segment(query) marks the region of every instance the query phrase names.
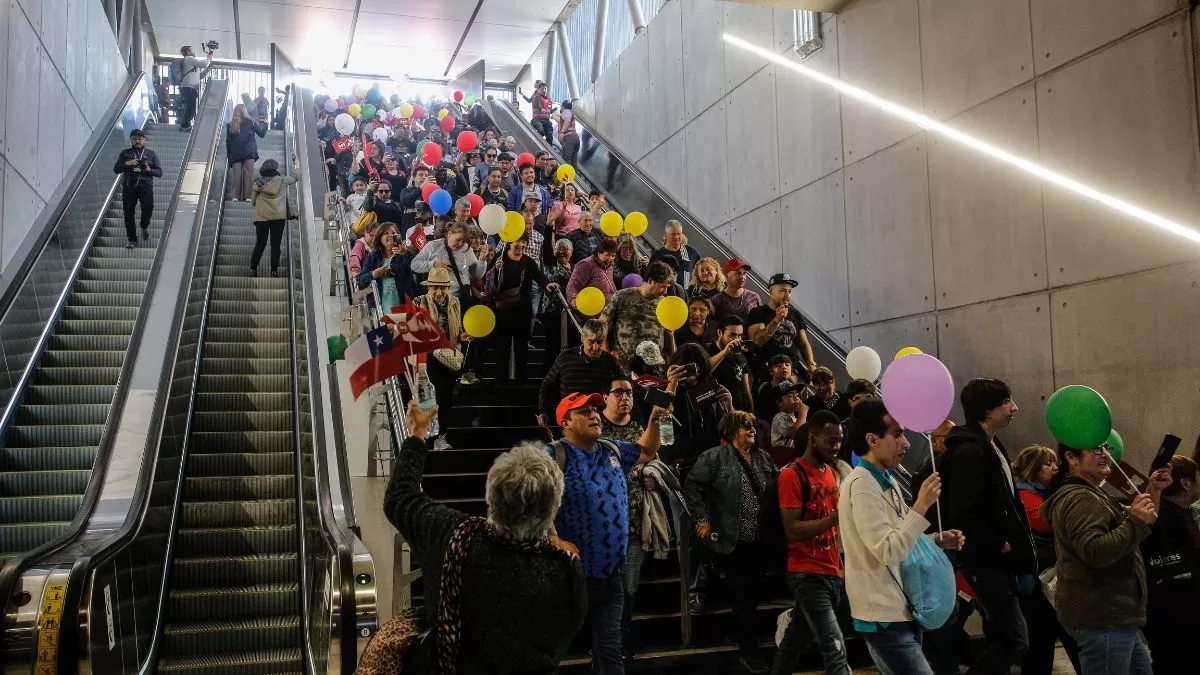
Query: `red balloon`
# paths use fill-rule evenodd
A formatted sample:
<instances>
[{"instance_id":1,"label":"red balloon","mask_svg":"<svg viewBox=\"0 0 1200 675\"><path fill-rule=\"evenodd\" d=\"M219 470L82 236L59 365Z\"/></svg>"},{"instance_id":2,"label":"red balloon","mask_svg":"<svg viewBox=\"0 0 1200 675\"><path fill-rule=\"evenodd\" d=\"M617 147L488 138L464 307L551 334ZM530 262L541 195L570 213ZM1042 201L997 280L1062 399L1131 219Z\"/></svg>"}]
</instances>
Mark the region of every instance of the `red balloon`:
<instances>
[{"instance_id":1,"label":"red balloon","mask_svg":"<svg viewBox=\"0 0 1200 675\"><path fill-rule=\"evenodd\" d=\"M338 97L337 102L339 108L345 108L345 103L343 99Z\"/></svg>"},{"instance_id":2,"label":"red balloon","mask_svg":"<svg viewBox=\"0 0 1200 675\"><path fill-rule=\"evenodd\" d=\"M453 116L448 115L441 120L440 125L442 129L448 133L452 131L455 127L455 121Z\"/></svg>"},{"instance_id":3,"label":"red balloon","mask_svg":"<svg viewBox=\"0 0 1200 675\"><path fill-rule=\"evenodd\" d=\"M484 202L482 197L473 193L466 196L471 205L470 216L473 217L477 217L484 207Z\"/></svg>"},{"instance_id":4,"label":"red balloon","mask_svg":"<svg viewBox=\"0 0 1200 675\"><path fill-rule=\"evenodd\" d=\"M426 143L422 149L421 156L423 162L432 167L437 165L443 160L443 152L441 146L435 143Z\"/></svg>"},{"instance_id":5,"label":"red balloon","mask_svg":"<svg viewBox=\"0 0 1200 675\"><path fill-rule=\"evenodd\" d=\"M478 137L476 133L472 131L463 131L458 136L456 142L457 148L462 152L469 152L476 148L478 144Z\"/></svg>"},{"instance_id":6,"label":"red balloon","mask_svg":"<svg viewBox=\"0 0 1200 675\"><path fill-rule=\"evenodd\" d=\"M463 93L460 91L453 91L453 98L455 102L461 102L464 97Z\"/></svg>"},{"instance_id":7,"label":"red balloon","mask_svg":"<svg viewBox=\"0 0 1200 675\"><path fill-rule=\"evenodd\" d=\"M530 153L526 152L520 154L517 160L516 166L520 167L522 165L527 163L530 164L534 164L535 160L534 156Z\"/></svg>"},{"instance_id":8,"label":"red balloon","mask_svg":"<svg viewBox=\"0 0 1200 675\"><path fill-rule=\"evenodd\" d=\"M419 104L414 106L414 111L412 117L414 119L423 119L425 112L423 106L419 105Z\"/></svg>"},{"instance_id":9,"label":"red balloon","mask_svg":"<svg viewBox=\"0 0 1200 675\"><path fill-rule=\"evenodd\" d=\"M428 204L431 194L439 189L439 187L434 181L428 181L422 187L422 201Z\"/></svg>"}]
</instances>

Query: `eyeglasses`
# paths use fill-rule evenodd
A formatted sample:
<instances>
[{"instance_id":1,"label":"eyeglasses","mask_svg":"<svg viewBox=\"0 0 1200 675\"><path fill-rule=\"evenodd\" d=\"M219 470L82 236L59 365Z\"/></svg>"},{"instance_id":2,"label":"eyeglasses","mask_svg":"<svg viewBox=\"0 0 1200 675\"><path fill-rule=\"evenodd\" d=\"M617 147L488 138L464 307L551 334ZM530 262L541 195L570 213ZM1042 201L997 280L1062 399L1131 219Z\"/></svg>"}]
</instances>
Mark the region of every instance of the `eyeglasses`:
<instances>
[{"instance_id":1,"label":"eyeglasses","mask_svg":"<svg viewBox=\"0 0 1200 675\"><path fill-rule=\"evenodd\" d=\"M495 154L488 154L487 153L486 158L490 159L494 159L498 156Z\"/></svg>"},{"instance_id":2,"label":"eyeglasses","mask_svg":"<svg viewBox=\"0 0 1200 675\"><path fill-rule=\"evenodd\" d=\"M383 195L390 194L390 190L377 190L377 194Z\"/></svg>"},{"instance_id":3,"label":"eyeglasses","mask_svg":"<svg viewBox=\"0 0 1200 675\"><path fill-rule=\"evenodd\" d=\"M611 395L619 397L633 397L633 389L614 389L609 392Z\"/></svg>"},{"instance_id":4,"label":"eyeglasses","mask_svg":"<svg viewBox=\"0 0 1200 675\"><path fill-rule=\"evenodd\" d=\"M740 428L749 431L757 431L757 423L754 421L748 420L741 423Z\"/></svg>"}]
</instances>

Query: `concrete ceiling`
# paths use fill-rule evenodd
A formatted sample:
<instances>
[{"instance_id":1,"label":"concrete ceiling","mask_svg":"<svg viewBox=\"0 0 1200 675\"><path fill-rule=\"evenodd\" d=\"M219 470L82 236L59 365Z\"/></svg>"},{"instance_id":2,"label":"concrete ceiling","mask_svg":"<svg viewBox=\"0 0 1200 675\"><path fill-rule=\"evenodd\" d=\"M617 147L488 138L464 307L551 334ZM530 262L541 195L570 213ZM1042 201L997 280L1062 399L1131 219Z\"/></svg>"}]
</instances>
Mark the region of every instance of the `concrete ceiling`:
<instances>
[{"instance_id":1,"label":"concrete ceiling","mask_svg":"<svg viewBox=\"0 0 1200 675\"><path fill-rule=\"evenodd\" d=\"M238 58L239 38L241 60L268 61L270 43L274 41L301 67L397 76L432 77L454 76L480 59L485 59L487 81L512 81L548 31L569 1L565 0L145 0L159 49L168 54L177 54L179 45L198 45L214 39L221 43L220 58ZM352 41L347 58L347 42Z\"/></svg>"}]
</instances>

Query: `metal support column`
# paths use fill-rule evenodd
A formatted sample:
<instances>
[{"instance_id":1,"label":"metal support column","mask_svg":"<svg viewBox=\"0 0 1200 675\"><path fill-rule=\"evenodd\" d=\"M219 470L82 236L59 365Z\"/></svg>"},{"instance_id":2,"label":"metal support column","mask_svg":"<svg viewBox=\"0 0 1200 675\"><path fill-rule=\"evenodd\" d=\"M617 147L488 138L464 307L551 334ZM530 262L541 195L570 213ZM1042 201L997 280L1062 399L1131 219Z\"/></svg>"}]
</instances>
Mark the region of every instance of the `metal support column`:
<instances>
[{"instance_id":1,"label":"metal support column","mask_svg":"<svg viewBox=\"0 0 1200 675\"><path fill-rule=\"evenodd\" d=\"M823 47L823 40L820 13L808 10L793 10L793 22L794 38L793 51L803 59L807 58L818 51Z\"/></svg>"},{"instance_id":2,"label":"metal support column","mask_svg":"<svg viewBox=\"0 0 1200 675\"><path fill-rule=\"evenodd\" d=\"M639 0L628 0L628 5L630 14L635 30L635 35L640 35L646 30L646 21Z\"/></svg>"},{"instance_id":3,"label":"metal support column","mask_svg":"<svg viewBox=\"0 0 1200 675\"><path fill-rule=\"evenodd\" d=\"M606 34L609 9L609 0L599 0L597 4L595 30L595 40L589 81L593 83L597 81L604 66Z\"/></svg>"},{"instance_id":4,"label":"metal support column","mask_svg":"<svg viewBox=\"0 0 1200 675\"><path fill-rule=\"evenodd\" d=\"M130 72L136 74L143 71L144 50L142 28L143 21L142 14L142 4L140 0L131 0L127 8L130 14L130 22L129 65Z\"/></svg>"},{"instance_id":5,"label":"metal support column","mask_svg":"<svg viewBox=\"0 0 1200 675\"><path fill-rule=\"evenodd\" d=\"M544 71L543 80L548 83L552 82L554 76L558 51L558 39L557 34L553 29L547 34L548 42L547 57L544 66Z\"/></svg>"},{"instance_id":6,"label":"metal support column","mask_svg":"<svg viewBox=\"0 0 1200 675\"><path fill-rule=\"evenodd\" d=\"M554 24L560 54L567 83L568 94L571 100L576 100L580 97L571 50L570 43L565 31L565 27L561 21Z\"/></svg>"},{"instance_id":7,"label":"metal support column","mask_svg":"<svg viewBox=\"0 0 1200 675\"><path fill-rule=\"evenodd\" d=\"M117 5L117 0L104 0L104 4L106 15L109 21L111 29L115 37L119 32L119 21Z\"/></svg>"}]
</instances>

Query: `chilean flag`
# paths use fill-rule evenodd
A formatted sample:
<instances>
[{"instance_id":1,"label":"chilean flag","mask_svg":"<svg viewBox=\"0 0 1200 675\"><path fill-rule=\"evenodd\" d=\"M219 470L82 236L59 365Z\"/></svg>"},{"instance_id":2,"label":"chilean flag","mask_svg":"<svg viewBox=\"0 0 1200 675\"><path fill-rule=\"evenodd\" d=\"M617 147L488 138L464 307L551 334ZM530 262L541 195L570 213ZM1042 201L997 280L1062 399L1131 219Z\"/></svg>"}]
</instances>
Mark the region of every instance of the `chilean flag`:
<instances>
[{"instance_id":1,"label":"chilean flag","mask_svg":"<svg viewBox=\"0 0 1200 675\"><path fill-rule=\"evenodd\" d=\"M443 348L452 348L451 343L426 311L409 302L397 308L399 312L385 315L381 326L368 332L348 347L345 353L345 359L351 371L350 379L351 389L355 400L373 384L406 372L405 358Z\"/></svg>"}]
</instances>

